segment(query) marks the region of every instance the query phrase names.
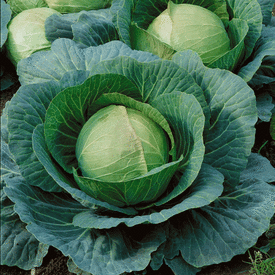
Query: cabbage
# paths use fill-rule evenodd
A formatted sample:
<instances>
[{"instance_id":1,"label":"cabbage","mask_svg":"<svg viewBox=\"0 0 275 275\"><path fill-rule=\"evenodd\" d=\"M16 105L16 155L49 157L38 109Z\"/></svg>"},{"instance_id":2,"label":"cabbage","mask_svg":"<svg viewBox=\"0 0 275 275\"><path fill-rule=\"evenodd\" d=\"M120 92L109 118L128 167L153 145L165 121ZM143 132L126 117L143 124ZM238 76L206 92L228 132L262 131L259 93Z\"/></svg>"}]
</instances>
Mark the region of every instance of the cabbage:
<instances>
[{"instance_id":1,"label":"cabbage","mask_svg":"<svg viewBox=\"0 0 275 275\"><path fill-rule=\"evenodd\" d=\"M76 146L76 155L80 169L85 177L91 177L108 181L125 181L145 174L150 170L166 163L168 159L168 146L165 134L161 128L153 121L141 113L140 111L122 106L111 105L100 110L89 119L81 130Z\"/></svg>"},{"instance_id":2,"label":"cabbage","mask_svg":"<svg viewBox=\"0 0 275 275\"><path fill-rule=\"evenodd\" d=\"M171 61L162 59L150 53L133 50L120 41L112 41L96 47L81 49L77 43L69 39L56 39L49 51L41 51L20 62L29 83L21 86L3 111L2 128L2 174L4 197L2 223L1 265L16 265L27 270L40 265L49 245L53 246L69 257L69 271L79 274L114 275L155 271L161 273L161 265L168 265L173 273L194 275L206 266L231 260L236 255L245 253L269 227L271 218L274 214L275 188L269 183L275 181L275 171L268 160L256 154L250 155L255 139L255 125L258 119L255 96L253 90L238 76L225 70L206 68L197 54L190 50L176 53ZM115 173L110 168L113 152L123 153L133 145L117 120L127 110L125 127L133 126L133 130L140 139L148 172L144 171L131 179L113 182L110 175ZM149 167L150 159L145 159L149 149L143 141L152 140L155 136L165 160L156 166ZM90 166L97 168L105 163L111 179L105 180L86 173L86 166L81 164L81 153L87 150ZM151 126L161 126L159 130L145 131L143 125ZM133 110L135 119L128 122L129 110ZM167 162L167 142L164 137L167 133L170 155ZM85 147L86 138L88 144L95 142L94 149ZM125 140L126 144L119 144L119 139ZM95 149L104 150L96 155ZM108 112L116 116L106 116Z\"/></svg>"},{"instance_id":3,"label":"cabbage","mask_svg":"<svg viewBox=\"0 0 275 275\"><path fill-rule=\"evenodd\" d=\"M52 44L46 39L45 34L45 28L44 26L46 18L53 14L59 14L58 12L52 9L44 7L46 8L40 8L30 9L23 11L13 18L10 22L8 28L8 38L6 43L9 59L16 65L22 59L29 57L32 53L43 50L49 50Z\"/></svg>"},{"instance_id":4,"label":"cabbage","mask_svg":"<svg viewBox=\"0 0 275 275\"><path fill-rule=\"evenodd\" d=\"M168 8L165 10L157 17L153 21L149 26L147 30L150 34L154 35L162 41L172 47L174 50L179 51L190 49L198 53L206 65L213 62L230 50L230 41L223 24L220 18L214 13L200 6L188 4L174 4L171 0L168 4Z\"/></svg>"},{"instance_id":5,"label":"cabbage","mask_svg":"<svg viewBox=\"0 0 275 275\"><path fill-rule=\"evenodd\" d=\"M49 7L58 11L62 13L72 13L79 12L83 10L87 10L102 9L109 5L111 1L112 0L45 0Z\"/></svg>"},{"instance_id":6,"label":"cabbage","mask_svg":"<svg viewBox=\"0 0 275 275\"><path fill-rule=\"evenodd\" d=\"M11 0L7 0L7 2L10 6L13 13L17 14L25 10L31 9L35 8L48 7L48 6L45 1L46 0Z\"/></svg>"}]
</instances>

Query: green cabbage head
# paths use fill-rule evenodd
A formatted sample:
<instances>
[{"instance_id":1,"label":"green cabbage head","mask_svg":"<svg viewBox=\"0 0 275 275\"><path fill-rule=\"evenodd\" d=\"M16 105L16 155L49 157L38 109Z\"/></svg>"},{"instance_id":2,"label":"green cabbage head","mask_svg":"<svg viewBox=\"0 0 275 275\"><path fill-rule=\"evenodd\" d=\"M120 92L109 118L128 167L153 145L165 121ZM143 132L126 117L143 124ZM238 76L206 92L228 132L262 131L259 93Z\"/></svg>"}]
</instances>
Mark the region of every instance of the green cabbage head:
<instances>
[{"instance_id":1,"label":"green cabbage head","mask_svg":"<svg viewBox=\"0 0 275 275\"><path fill-rule=\"evenodd\" d=\"M47 18L53 14L59 14L58 12L52 9L45 7L39 8L25 10L20 13L11 20L8 26L8 38L6 44L8 55L10 59L13 63L15 65L22 59L29 57L32 53L43 50L49 50L51 47L51 43L46 39L45 32L45 26L44 26L46 18Z\"/></svg>"},{"instance_id":2,"label":"green cabbage head","mask_svg":"<svg viewBox=\"0 0 275 275\"><path fill-rule=\"evenodd\" d=\"M214 13L200 6L189 4L175 4L171 1L170 1L167 8L158 16L152 21L147 30L151 34L155 36L163 42L167 44L177 51L181 51L190 49L198 53L202 60L206 65L213 62L230 50L230 41L221 19Z\"/></svg>"},{"instance_id":3,"label":"green cabbage head","mask_svg":"<svg viewBox=\"0 0 275 275\"><path fill-rule=\"evenodd\" d=\"M129 180L145 174L152 169L167 163L169 152L169 148L165 133L159 125L139 111L134 109L124 107L124 106L111 105L100 110L87 121L81 131L76 144L76 155L79 166L84 176L95 178L107 181L118 181L120 182Z\"/></svg>"},{"instance_id":4,"label":"green cabbage head","mask_svg":"<svg viewBox=\"0 0 275 275\"><path fill-rule=\"evenodd\" d=\"M46 0L46 2L50 8L54 9L62 13L74 13L79 12L83 10L94 10L101 9L105 8L110 4L111 0Z\"/></svg>"},{"instance_id":5,"label":"green cabbage head","mask_svg":"<svg viewBox=\"0 0 275 275\"><path fill-rule=\"evenodd\" d=\"M166 189L171 177L166 174L156 181L153 185L152 178L162 170L165 171L169 165L170 144L173 145L173 139L168 122L164 118L158 111L149 105L135 101L134 105L131 104L132 100L122 96L124 100L119 104L111 104L102 108L92 115L84 124L78 136L75 148L75 153L78 169L73 169L74 177L80 189L92 197L118 206L135 205L140 203L144 204L156 200ZM50 134L47 139L50 144L53 137L48 130L52 124L50 116L46 128L46 135ZM114 95L106 97L111 101L118 96ZM129 101L126 106L121 105L124 101ZM178 162L171 165L176 169ZM57 146L53 144L50 148Z\"/></svg>"},{"instance_id":6,"label":"green cabbage head","mask_svg":"<svg viewBox=\"0 0 275 275\"><path fill-rule=\"evenodd\" d=\"M27 0L29 1L23 0L7 0L7 2L10 6L14 14L17 14L25 10L31 9L35 8L48 7L48 6L45 1L46 0Z\"/></svg>"}]
</instances>

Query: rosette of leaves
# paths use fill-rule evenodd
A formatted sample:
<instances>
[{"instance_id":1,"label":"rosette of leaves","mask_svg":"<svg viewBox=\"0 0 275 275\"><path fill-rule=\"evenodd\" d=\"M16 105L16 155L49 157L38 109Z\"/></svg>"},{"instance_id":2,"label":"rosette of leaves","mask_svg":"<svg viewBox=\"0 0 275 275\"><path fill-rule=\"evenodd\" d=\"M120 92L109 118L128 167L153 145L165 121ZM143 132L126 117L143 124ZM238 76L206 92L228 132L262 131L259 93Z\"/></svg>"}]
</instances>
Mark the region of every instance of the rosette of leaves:
<instances>
[{"instance_id":1,"label":"rosette of leaves","mask_svg":"<svg viewBox=\"0 0 275 275\"><path fill-rule=\"evenodd\" d=\"M21 86L4 111L2 128L9 157L3 158L6 173L4 192L15 205L14 209L30 233L41 243L54 246L70 258L69 268L78 274L115 275L148 269L158 270L165 263L177 274L178 270L189 275L195 274L205 266L227 261L237 254L241 254L256 243L258 237L267 230L270 220L274 213L275 189L266 182L274 180L274 175L267 179L260 173L252 179L250 173L241 176L247 165L255 133L254 125L257 120L255 97L252 89L239 77L227 71L205 67L198 56L190 51L175 54L172 61L163 60L151 54L132 50L122 42L113 41L100 46L81 49L70 39L61 39L53 42L51 51L34 53L28 60L29 66L25 67L25 77L31 84ZM136 109L158 121L169 137L170 156L166 164L161 165L138 177L121 183L126 188L131 182L136 184L133 189L117 190L115 184L106 188L93 178L104 197L97 197L89 181L90 195L79 187L76 172L78 165L75 150L78 135L90 117L109 105L120 105ZM156 189L166 184L164 192L154 199L144 203L140 202L121 205L112 203L117 193L135 198L136 190L150 185ZM8 257L1 264L11 264Z\"/></svg>"}]
</instances>

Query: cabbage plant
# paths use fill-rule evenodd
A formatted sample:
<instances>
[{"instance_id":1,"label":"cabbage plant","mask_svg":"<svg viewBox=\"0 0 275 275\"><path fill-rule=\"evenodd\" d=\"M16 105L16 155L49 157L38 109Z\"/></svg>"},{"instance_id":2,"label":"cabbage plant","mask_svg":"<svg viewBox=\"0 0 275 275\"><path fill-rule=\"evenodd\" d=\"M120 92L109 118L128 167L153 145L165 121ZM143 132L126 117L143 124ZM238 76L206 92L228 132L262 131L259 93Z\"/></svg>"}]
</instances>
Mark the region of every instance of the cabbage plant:
<instances>
[{"instance_id":1,"label":"cabbage plant","mask_svg":"<svg viewBox=\"0 0 275 275\"><path fill-rule=\"evenodd\" d=\"M230 51L230 40L221 19L213 12L197 5L187 4L175 4L170 0L166 9L150 23L147 32L169 46L176 51L182 51L190 49L198 53L205 65L211 64ZM134 35L132 39L134 44L138 41L138 45L141 45L141 49L144 42ZM160 53L160 57L167 57L161 53Z\"/></svg>"},{"instance_id":2,"label":"cabbage plant","mask_svg":"<svg viewBox=\"0 0 275 275\"><path fill-rule=\"evenodd\" d=\"M274 44L271 43L259 49L257 43L261 35L263 24L268 25L271 19L271 12L275 1L255 0L224 0L220 1L212 0L166 0L162 1L152 0L137 0L126 3L122 0L114 0L111 10L114 14L113 22L116 26L121 40L132 48L153 53L164 59L171 59L175 52L179 52L188 48L197 52L201 55L205 52L202 58L207 66L213 68L221 68L229 70L241 76L246 82L250 81L253 76L260 66L262 61L265 56L274 55ZM211 46L210 44L219 41L227 46L221 51L214 51L216 45ZM205 24L208 20L212 21L215 17L216 26L220 26L219 31L212 30L212 26ZM211 49L218 54L210 60L204 60L207 53ZM212 31L217 34L221 32L221 38L216 37L211 41ZM166 18L161 25L157 23L164 16ZM156 24L160 29L156 31L152 25ZM170 41L162 37L169 35ZM231 42L228 49L228 37ZM257 58L257 62L249 63Z\"/></svg>"},{"instance_id":3,"label":"cabbage plant","mask_svg":"<svg viewBox=\"0 0 275 275\"><path fill-rule=\"evenodd\" d=\"M257 112L254 92L241 78L228 71L205 67L198 55L191 51L176 53L169 62L149 53L133 50L120 41L112 41L99 46L80 49L76 43L69 39L60 39L53 42L51 50L35 53L26 59L32 66L26 68L25 77L30 76L28 84L21 86L3 111L2 122L2 219L1 264L14 265L27 269L40 265L49 246L53 246L69 257L68 266L70 271L79 274L110 275L126 274L135 271L158 270L165 264L176 274L180 272L189 275L197 274L204 266L228 261L235 255L244 253L267 229L274 212L275 188L268 183L275 180L275 171L266 159L255 154L250 155L254 141ZM105 158L109 155L116 163L111 170L111 160ZM127 158L128 165L118 165ZM33 71L27 74L30 67Z\"/></svg>"},{"instance_id":4,"label":"cabbage plant","mask_svg":"<svg viewBox=\"0 0 275 275\"><path fill-rule=\"evenodd\" d=\"M249 1L240 1L236 0L222 1L194 1L183 0L179 1L136 1L134 12L132 13L131 40L132 47L139 50L149 51L165 59L171 59L172 55L176 52L188 49L194 50L200 54L205 64L210 67L215 67L227 69L233 71L237 70L251 54L256 42L260 35L262 26L261 8L257 0ZM154 22L161 20L163 14L167 14L169 19L169 23L163 23L163 30L152 31L153 25L160 25ZM162 33L169 33L170 41L162 39ZM170 23L171 31L164 31Z\"/></svg>"}]
</instances>

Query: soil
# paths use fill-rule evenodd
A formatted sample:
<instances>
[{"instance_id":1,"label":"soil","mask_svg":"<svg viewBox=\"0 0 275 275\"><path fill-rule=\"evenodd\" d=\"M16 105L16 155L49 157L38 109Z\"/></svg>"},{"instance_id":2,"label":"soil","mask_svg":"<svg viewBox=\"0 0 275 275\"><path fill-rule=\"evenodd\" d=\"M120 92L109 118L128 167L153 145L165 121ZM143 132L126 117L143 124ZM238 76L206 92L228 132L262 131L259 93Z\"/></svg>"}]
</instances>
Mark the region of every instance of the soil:
<instances>
[{"instance_id":1,"label":"soil","mask_svg":"<svg viewBox=\"0 0 275 275\"><path fill-rule=\"evenodd\" d=\"M48 254L44 259L41 267L26 271L18 268L19 267L0 266L0 274L3 275L71 275L75 274L68 271L67 264L68 257L66 257L59 251L53 247L50 247ZM229 262L210 266L197 273L197 275L250 275L253 273L249 272L252 264L248 264L250 261L247 253L245 254L236 256ZM256 126L256 139L252 151L259 153L270 160L271 164L275 167L275 141L270 137L269 131L270 123L261 123ZM6 90L1 92L1 99L0 106L1 114L7 100L10 100L19 87L19 83L13 84L13 86ZM275 239L274 228L275 230L275 218L272 222L273 227L273 231L267 232L260 237L255 247L260 247L266 245L271 239ZM157 271L149 270L146 275L173 275L168 267L164 266ZM275 249L271 249L268 254L272 257L275 257ZM251 255L253 255L253 249L250 249ZM263 274L266 275L275 275L273 274ZM274 7L274 13L275 11L275 5Z\"/></svg>"}]
</instances>

